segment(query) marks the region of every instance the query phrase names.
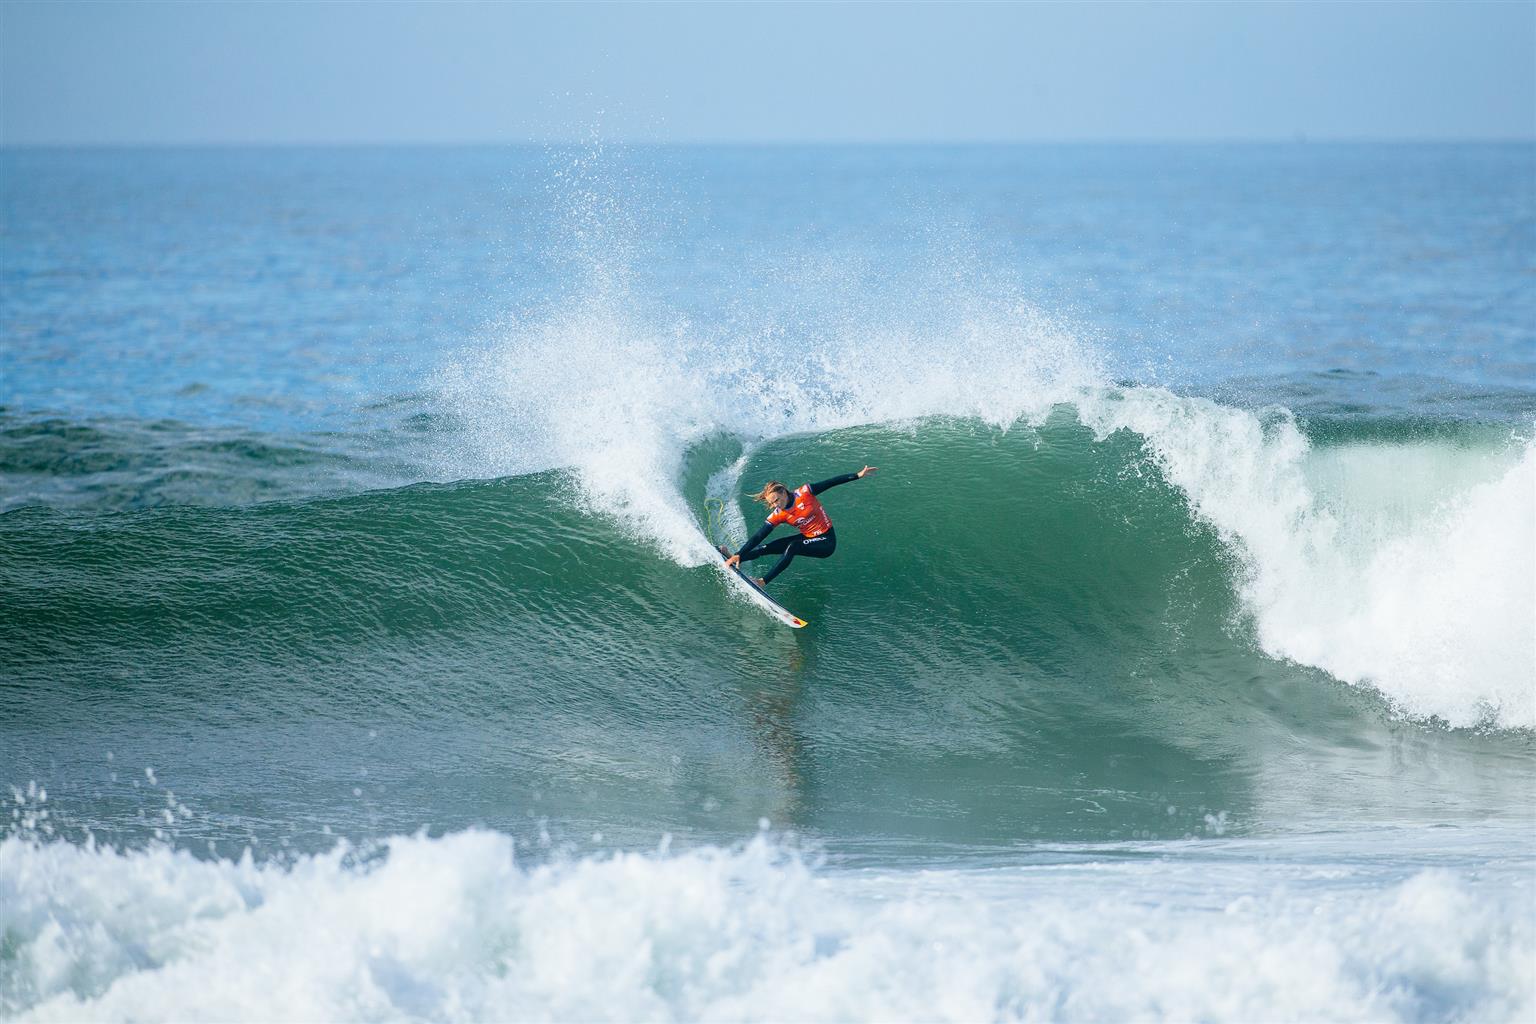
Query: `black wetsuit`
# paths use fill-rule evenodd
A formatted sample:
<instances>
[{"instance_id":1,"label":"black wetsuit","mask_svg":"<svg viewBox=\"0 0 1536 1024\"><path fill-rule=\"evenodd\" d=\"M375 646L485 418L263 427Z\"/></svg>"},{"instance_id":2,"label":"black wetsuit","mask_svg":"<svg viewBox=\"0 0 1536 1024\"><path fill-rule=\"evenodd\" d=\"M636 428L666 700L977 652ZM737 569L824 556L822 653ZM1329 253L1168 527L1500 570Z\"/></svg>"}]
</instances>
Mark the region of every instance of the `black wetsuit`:
<instances>
[{"instance_id":1,"label":"black wetsuit","mask_svg":"<svg viewBox=\"0 0 1536 1024\"><path fill-rule=\"evenodd\" d=\"M811 538L801 535L787 536L758 546L778 524L767 522L737 552L742 562L751 561L764 556L777 554L783 556L763 578L764 583L770 582L787 567L797 555L815 558L826 558L834 553L836 546L835 529L829 528L824 534ZM814 497L832 487L859 479L858 473L850 473L808 485Z\"/></svg>"}]
</instances>

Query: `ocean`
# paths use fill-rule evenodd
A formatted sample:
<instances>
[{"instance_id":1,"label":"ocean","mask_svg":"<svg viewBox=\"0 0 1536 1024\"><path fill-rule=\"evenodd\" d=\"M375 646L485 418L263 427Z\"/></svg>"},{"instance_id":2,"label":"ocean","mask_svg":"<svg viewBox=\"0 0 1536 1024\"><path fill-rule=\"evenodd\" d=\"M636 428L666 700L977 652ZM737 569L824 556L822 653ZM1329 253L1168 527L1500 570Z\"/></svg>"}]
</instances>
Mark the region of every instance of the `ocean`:
<instances>
[{"instance_id":1,"label":"ocean","mask_svg":"<svg viewBox=\"0 0 1536 1024\"><path fill-rule=\"evenodd\" d=\"M1536 145L620 146L597 138L577 146L0 150L0 1017L9 1020L1201 1020L1527 1021L1536 1016ZM772 478L795 486L871 465L879 472L822 495L839 537L831 560L798 560L769 589L809 626L789 631L737 596L717 568L711 540L739 544L762 520L747 495Z\"/></svg>"}]
</instances>

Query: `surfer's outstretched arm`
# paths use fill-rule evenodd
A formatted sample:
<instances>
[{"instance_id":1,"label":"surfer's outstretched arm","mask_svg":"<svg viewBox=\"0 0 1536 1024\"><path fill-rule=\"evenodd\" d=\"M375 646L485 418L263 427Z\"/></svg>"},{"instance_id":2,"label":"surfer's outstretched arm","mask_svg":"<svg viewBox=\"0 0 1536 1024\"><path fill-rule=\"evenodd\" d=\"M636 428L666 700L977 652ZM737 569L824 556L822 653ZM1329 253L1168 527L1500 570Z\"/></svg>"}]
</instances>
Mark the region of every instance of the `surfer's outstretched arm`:
<instances>
[{"instance_id":1,"label":"surfer's outstretched arm","mask_svg":"<svg viewBox=\"0 0 1536 1024\"><path fill-rule=\"evenodd\" d=\"M859 479L870 473L875 472L877 467L866 466L858 472L845 474L815 483L809 484L812 495L818 495L829 488Z\"/></svg>"},{"instance_id":2,"label":"surfer's outstretched arm","mask_svg":"<svg viewBox=\"0 0 1536 1024\"><path fill-rule=\"evenodd\" d=\"M809 484L812 495L818 495L828 489L858 479L858 473L848 473L821 481Z\"/></svg>"}]
</instances>

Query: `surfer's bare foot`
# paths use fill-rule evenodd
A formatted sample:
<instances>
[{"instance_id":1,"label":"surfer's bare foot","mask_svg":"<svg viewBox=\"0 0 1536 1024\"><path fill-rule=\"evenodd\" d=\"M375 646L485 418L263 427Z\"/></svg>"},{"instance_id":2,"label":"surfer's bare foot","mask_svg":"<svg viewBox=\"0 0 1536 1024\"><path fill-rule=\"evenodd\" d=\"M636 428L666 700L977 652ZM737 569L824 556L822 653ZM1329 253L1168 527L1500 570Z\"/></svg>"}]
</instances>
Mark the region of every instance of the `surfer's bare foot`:
<instances>
[{"instance_id":1,"label":"surfer's bare foot","mask_svg":"<svg viewBox=\"0 0 1536 1024\"><path fill-rule=\"evenodd\" d=\"M759 587L766 587L767 582L765 578L756 578L755 581Z\"/></svg>"}]
</instances>

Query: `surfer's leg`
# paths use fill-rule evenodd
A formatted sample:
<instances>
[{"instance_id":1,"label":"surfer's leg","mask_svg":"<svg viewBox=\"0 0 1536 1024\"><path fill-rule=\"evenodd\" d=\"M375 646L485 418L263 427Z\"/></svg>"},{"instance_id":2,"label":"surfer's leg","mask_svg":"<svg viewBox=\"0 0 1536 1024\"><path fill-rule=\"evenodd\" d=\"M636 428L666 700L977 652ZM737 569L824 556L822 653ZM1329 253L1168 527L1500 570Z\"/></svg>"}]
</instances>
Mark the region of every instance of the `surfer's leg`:
<instances>
[{"instance_id":1,"label":"surfer's leg","mask_svg":"<svg viewBox=\"0 0 1536 1024\"><path fill-rule=\"evenodd\" d=\"M755 560L766 555L772 555L783 554L790 545L801 539L798 535L784 536L743 553L741 558L743 562Z\"/></svg>"},{"instance_id":2,"label":"surfer's leg","mask_svg":"<svg viewBox=\"0 0 1536 1024\"><path fill-rule=\"evenodd\" d=\"M796 555L803 555L814 558L826 558L834 552L836 544L835 535L830 532L814 538L797 537L787 538L788 543L780 560L763 578L764 584L771 581L786 568Z\"/></svg>"},{"instance_id":3,"label":"surfer's leg","mask_svg":"<svg viewBox=\"0 0 1536 1024\"><path fill-rule=\"evenodd\" d=\"M798 552L805 538L798 537L786 538L787 543L779 560L770 571L761 578L761 583L765 585L770 582L788 566Z\"/></svg>"}]
</instances>

